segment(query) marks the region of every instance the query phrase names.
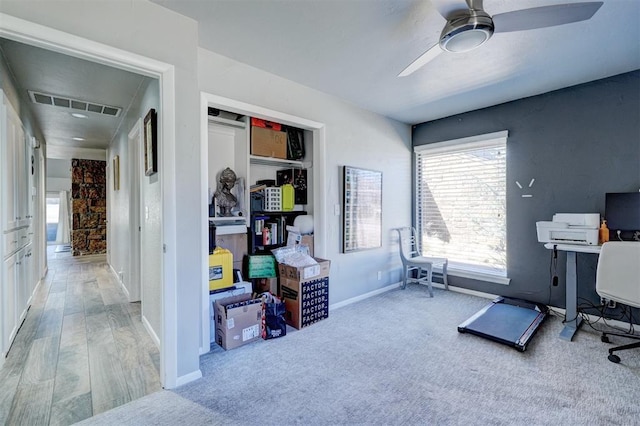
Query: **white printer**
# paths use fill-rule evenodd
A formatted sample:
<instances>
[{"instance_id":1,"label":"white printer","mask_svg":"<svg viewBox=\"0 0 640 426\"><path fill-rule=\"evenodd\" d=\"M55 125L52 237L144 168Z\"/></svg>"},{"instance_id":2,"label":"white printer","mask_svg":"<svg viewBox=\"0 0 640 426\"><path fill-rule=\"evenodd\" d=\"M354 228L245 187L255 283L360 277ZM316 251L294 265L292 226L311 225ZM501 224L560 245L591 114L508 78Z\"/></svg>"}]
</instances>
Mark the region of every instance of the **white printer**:
<instances>
[{"instance_id":1,"label":"white printer","mask_svg":"<svg viewBox=\"0 0 640 426\"><path fill-rule=\"evenodd\" d=\"M537 233L538 241L544 243L573 244L586 245L598 245L598 241L600 218L599 213L559 213L553 215L552 221L540 221L536 222Z\"/></svg>"}]
</instances>

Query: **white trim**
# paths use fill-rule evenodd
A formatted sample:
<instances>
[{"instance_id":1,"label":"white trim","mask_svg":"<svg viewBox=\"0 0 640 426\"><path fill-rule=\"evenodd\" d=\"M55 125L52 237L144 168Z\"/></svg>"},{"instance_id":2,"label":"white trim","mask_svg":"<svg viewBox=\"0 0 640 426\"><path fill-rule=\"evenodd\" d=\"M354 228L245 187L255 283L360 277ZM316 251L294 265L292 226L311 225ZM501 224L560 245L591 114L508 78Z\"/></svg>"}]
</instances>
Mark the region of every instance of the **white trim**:
<instances>
[{"instance_id":1,"label":"white trim","mask_svg":"<svg viewBox=\"0 0 640 426\"><path fill-rule=\"evenodd\" d=\"M197 370L192 372L186 375L178 377L176 381L176 387L181 386L190 382L197 380L202 377L202 373L200 369Z\"/></svg>"},{"instance_id":2,"label":"white trim","mask_svg":"<svg viewBox=\"0 0 640 426\"><path fill-rule=\"evenodd\" d=\"M456 139L427 144L414 147L413 164L413 182L412 189L414 196L413 211L415 226L421 232L419 221L420 223L421 212L418 192L420 187L419 180L421 159L426 155L445 153L450 154L459 151L465 151L473 149L489 148L493 148L504 145L506 147L508 135L508 130L502 131ZM450 265L447 272L451 275L481 281L494 283L504 285L510 285L510 279L506 275L508 270L505 264L505 271L497 271L497 273L485 273L466 268L458 263L458 265ZM505 174L504 178L506 184L506 163L505 166ZM506 224L506 210L505 212L505 226Z\"/></svg>"},{"instance_id":3,"label":"white trim","mask_svg":"<svg viewBox=\"0 0 640 426\"><path fill-rule=\"evenodd\" d=\"M455 286L449 285L449 291L475 296L488 299L494 299L500 296L494 294L473 290ZM444 284L434 282L432 285L435 288L444 289Z\"/></svg>"},{"instance_id":4,"label":"white trim","mask_svg":"<svg viewBox=\"0 0 640 426\"><path fill-rule=\"evenodd\" d=\"M103 149L85 148L62 146L47 144L47 158L52 159L57 159L68 160L74 158L92 160L106 161L107 157L107 150Z\"/></svg>"},{"instance_id":5,"label":"white trim","mask_svg":"<svg viewBox=\"0 0 640 426\"><path fill-rule=\"evenodd\" d=\"M449 267L447 270L449 275L481 281L494 283L504 285L509 285L511 279L508 277L491 274L487 274L465 270L453 268Z\"/></svg>"},{"instance_id":6,"label":"white trim","mask_svg":"<svg viewBox=\"0 0 640 426\"><path fill-rule=\"evenodd\" d=\"M127 299L128 301L129 297L129 293L123 282L119 278L118 274L113 267L113 266L109 261L108 265L111 272L114 276L119 284Z\"/></svg>"},{"instance_id":7,"label":"white trim","mask_svg":"<svg viewBox=\"0 0 640 426\"><path fill-rule=\"evenodd\" d=\"M126 151L128 159L129 195L129 245L131 252L128 274L131 288L131 293L127 292L127 300L132 301L142 301L142 273L141 232L139 228L142 224L141 217L141 203L142 197L140 177L142 167L141 167L142 125L142 118L138 118L128 134L127 139L127 147ZM132 151L137 155L131 155Z\"/></svg>"},{"instance_id":8,"label":"white trim","mask_svg":"<svg viewBox=\"0 0 640 426\"><path fill-rule=\"evenodd\" d=\"M333 304L328 307L330 311L347 306L392 290L400 288L401 282L397 282L376 290L339 302ZM449 291L475 296L488 299L494 299L498 297L497 295L449 285ZM435 288L444 289L444 284L434 282L432 285Z\"/></svg>"},{"instance_id":9,"label":"white trim","mask_svg":"<svg viewBox=\"0 0 640 426\"><path fill-rule=\"evenodd\" d=\"M201 235L208 235L208 126L209 122L208 107L211 107L252 117L260 118L312 131L313 135L313 152L314 170L318 170L314 175L313 183L314 211L314 229L326 229L326 211L325 174L326 158L325 125L319 122L216 95L201 91L200 100L201 147L200 151L201 163L201 212L203 219L201 223ZM208 273L207 268L203 267L201 273L202 290L201 307L201 325L200 354L209 352L210 344L209 301ZM320 233L315 235L314 246L316 256L323 258L326 256L326 243L324 234ZM208 238L203 238L201 242L202 265L208 265Z\"/></svg>"},{"instance_id":10,"label":"white trim","mask_svg":"<svg viewBox=\"0 0 640 426\"><path fill-rule=\"evenodd\" d=\"M71 56L156 78L166 68L167 64L141 55L119 49L81 37L2 13L0 13L0 36L34 46Z\"/></svg>"},{"instance_id":11,"label":"white trim","mask_svg":"<svg viewBox=\"0 0 640 426\"><path fill-rule=\"evenodd\" d=\"M175 154L176 147L175 132L175 68L171 66L162 73L160 80L160 102L158 146L158 158L162 168L159 173L159 182L161 186L161 204L162 208L161 219L163 252L159 253L163 280L162 295L161 357L165 359L160 365L163 388L170 388L177 386L178 374L178 345L177 341L178 327L178 301L177 253L176 249L177 243L176 227L178 219L176 212L176 189Z\"/></svg>"},{"instance_id":12,"label":"white trim","mask_svg":"<svg viewBox=\"0 0 640 426\"><path fill-rule=\"evenodd\" d=\"M452 146L464 151L469 148L480 148L484 146L491 146L494 142L506 140L508 136L508 131L506 130L487 134L478 135L462 138L421 145L414 147L414 153L419 153L427 151L430 153L444 151L453 152Z\"/></svg>"},{"instance_id":13,"label":"white trim","mask_svg":"<svg viewBox=\"0 0 640 426\"><path fill-rule=\"evenodd\" d=\"M175 168L175 69L172 65L71 34L5 14L0 12L0 36L31 45L159 79L160 87L161 112L159 116L159 154L161 171L160 176L162 212L161 216L162 240L166 253L158 255L162 274L162 323L160 344L160 379L164 388L175 388L178 379L177 372L178 355L177 340L177 306L176 245Z\"/></svg>"},{"instance_id":14,"label":"white trim","mask_svg":"<svg viewBox=\"0 0 640 426\"><path fill-rule=\"evenodd\" d=\"M339 302L330 305L329 308L330 311L344 307L378 295L395 289L398 289L401 283L400 282L394 283L373 291Z\"/></svg>"},{"instance_id":15,"label":"white trim","mask_svg":"<svg viewBox=\"0 0 640 426\"><path fill-rule=\"evenodd\" d=\"M155 331L152 327L149 322L144 315L141 315L141 321L151 338L155 345L159 348L161 347L160 339L159 338Z\"/></svg>"}]
</instances>

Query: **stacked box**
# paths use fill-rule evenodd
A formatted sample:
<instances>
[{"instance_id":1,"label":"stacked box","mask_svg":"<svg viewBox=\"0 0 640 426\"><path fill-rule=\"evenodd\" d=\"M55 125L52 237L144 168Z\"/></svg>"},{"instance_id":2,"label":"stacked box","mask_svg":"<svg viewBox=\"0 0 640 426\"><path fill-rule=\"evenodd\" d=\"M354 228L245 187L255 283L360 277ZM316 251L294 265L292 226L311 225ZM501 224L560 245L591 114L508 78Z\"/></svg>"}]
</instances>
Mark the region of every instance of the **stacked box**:
<instances>
[{"instance_id":1,"label":"stacked box","mask_svg":"<svg viewBox=\"0 0 640 426\"><path fill-rule=\"evenodd\" d=\"M287 133L267 128L251 126L251 154L253 155L285 159L287 158Z\"/></svg>"},{"instance_id":2,"label":"stacked box","mask_svg":"<svg viewBox=\"0 0 640 426\"><path fill-rule=\"evenodd\" d=\"M253 299L249 293L216 300L215 303L216 327L216 342L226 350L229 350L249 343L256 340L261 339L262 334L261 330L262 322L262 299Z\"/></svg>"},{"instance_id":3,"label":"stacked box","mask_svg":"<svg viewBox=\"0 0 640 426\"><path fill-rule=\"evenodd\" d=\"M294 267L279 263L280 283L282 298L285 303L285 318L288 324L297 329L303 328L328 317L329 311L329 283L330 261L319 258L315 258L319 265L303 267Z\"/></svg>"},{"instance_id":4,"label":"stacked box","mask_svg":"<svg viewBox=\"0 0 640 426\"><path fill-rule=\"evenodd\" d=\"M280 187L267 187L264 191L265 195L264 202L264 211L282 211L282 193Z\"/></svg>"},{"instance_id":5,"label":"stacked box","mask_svg":"<svg viewBox=\"0 0 640 426\"><path fill-rule=\"evenodd\" d=\"M216 329L216 325L215 304L216 300L222 299L242 294L252 294L252 284L249 282L239 282L234 284L234 286L230 288L211 291L209 296L210 304L210 343L215 343Z\"/></svg>"}]
</instances>

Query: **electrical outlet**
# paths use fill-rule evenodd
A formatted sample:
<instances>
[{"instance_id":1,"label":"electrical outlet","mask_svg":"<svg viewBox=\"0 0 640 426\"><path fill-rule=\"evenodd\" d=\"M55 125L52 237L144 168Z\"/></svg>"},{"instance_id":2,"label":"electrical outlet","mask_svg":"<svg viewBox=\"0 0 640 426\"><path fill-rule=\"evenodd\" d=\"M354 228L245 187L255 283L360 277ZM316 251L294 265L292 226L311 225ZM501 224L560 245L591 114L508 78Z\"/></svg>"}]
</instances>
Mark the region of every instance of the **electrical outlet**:
<instances>
[{"instance_id":1,"label":"electrical outlet","mask_svg":"<svg viewBox=\"0 0 640 426\"><path fill-rule=\"evenodd\" d=\"M615 309L617 305L615 301L611 300L608 300L607 305L608 308Z\"/></svg>"},{"instance_id":2,"label":"electrical outlet","mask_svg":"<svg viewBox=\"0 0 640 426\"><path fill-rule=\"evenodd\" d=\"M604 306L607 306L608 302L606 298L602 297L600 297L600 304Z\"/></svg>"}]
</instances>

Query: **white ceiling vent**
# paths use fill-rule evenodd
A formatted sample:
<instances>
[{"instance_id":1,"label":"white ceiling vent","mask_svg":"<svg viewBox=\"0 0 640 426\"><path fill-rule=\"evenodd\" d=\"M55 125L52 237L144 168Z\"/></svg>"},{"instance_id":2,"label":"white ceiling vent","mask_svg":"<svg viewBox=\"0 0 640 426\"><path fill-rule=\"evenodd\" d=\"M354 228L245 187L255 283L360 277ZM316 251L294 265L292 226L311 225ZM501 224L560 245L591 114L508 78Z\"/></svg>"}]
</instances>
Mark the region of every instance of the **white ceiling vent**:
<instances>
[{"instance_id":1,"label":"white ceiling vent","mask_svg":"<svg viewBox=\"0 0 640 426\"><path fill-rule=\"evenodd\" d=\"M28 91L30 98L34 103L39 104L55 106L80 111L86 111L105 115L114 117L118 117L122 110L121 108L97 103L79 100L57 95L50 94L32 91Z\"/></svg>"}]
</instances>

